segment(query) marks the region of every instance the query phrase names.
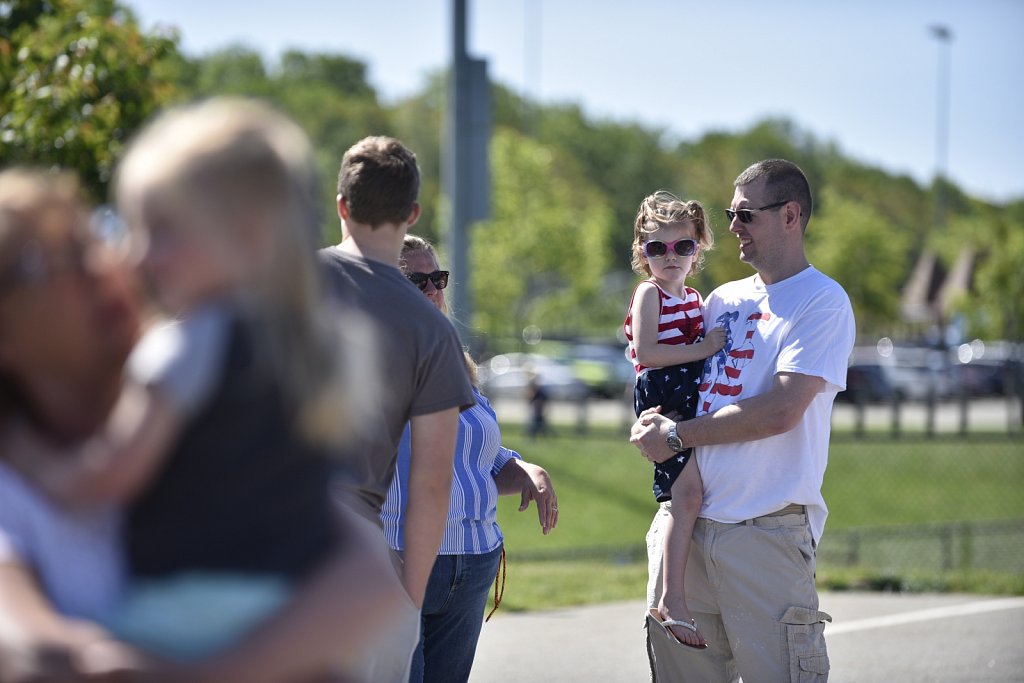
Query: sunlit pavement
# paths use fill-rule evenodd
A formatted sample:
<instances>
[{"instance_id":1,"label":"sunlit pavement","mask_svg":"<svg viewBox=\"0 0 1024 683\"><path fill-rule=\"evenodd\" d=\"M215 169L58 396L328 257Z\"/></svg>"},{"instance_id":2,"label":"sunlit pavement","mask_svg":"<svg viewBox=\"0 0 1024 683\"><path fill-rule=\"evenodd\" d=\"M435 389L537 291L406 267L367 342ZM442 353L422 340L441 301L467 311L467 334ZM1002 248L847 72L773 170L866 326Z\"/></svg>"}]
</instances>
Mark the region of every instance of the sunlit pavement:
<instances>
[{"instance_id":1,"label":"sunlit pavement","mask_svg":"<svg viewBox=\"0 0 1024 683\"><path fill-rule=\"evenodd\" d=\"M879 593L822 593L820 607L835 619L826 629L833 683L884 681L958 683L965 681L1024 681L1024 598L959 595L903 595ZM585 681L635 683L649 680L644 642L642 601L522 614L497 614L484 626L471 679L472 683Z\"/></svg>"}]
</instances>

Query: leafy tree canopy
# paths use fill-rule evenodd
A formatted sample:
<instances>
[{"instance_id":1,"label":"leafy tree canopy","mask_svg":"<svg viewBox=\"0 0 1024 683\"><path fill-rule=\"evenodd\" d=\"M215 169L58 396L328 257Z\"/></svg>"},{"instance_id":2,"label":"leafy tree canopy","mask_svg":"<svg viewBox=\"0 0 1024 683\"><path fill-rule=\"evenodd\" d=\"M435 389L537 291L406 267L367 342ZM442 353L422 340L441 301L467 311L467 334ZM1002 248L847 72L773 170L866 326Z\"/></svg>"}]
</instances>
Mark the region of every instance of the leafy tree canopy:
<instances>
[{"instance_id":1,"label":"leafy tree canopy","mask_svg":"<svg viewBox=\"0 0 1024 683\"><path fill-rule=\"evenodd\" d=\"M97 200L106 199L106 188L123 143L158 107L174 98L182 66L174 35L143 34L130 11L112 0L66 0L28 1L0 2L0 157L4 162L71 168L79 174L87 191Z\"/></svg>"},{"instance_id":2,"label":"leafy tree canopy","mask_svg":"<svg viewBox=\"0 0 1024 683\"><path fill-rule=\"evenodd\" d=\"M635 211L644 195L663 188L702 202L709 212L718 244L693 284L705 293L721 282L751 274L740 261L723 212L732 198L734 178L751 162L778 156L798 163L809 176L816 206L807 237L811 262L846 286L857 312L859 331L867 338L904 330L899 318L899 296L921 251L930 248L949 271L969 247L975 256L973 289L959 304L976 335L1020 338L1020 274L1024 272L1024 198L1001 207L969 196L942 179L927 187L849 158L832 142L821 140L787 119L769 119L740 132L711 131L691 140L674 140L663 130L631 121L596 120L575 104L539 104L497 84L493 86L492 218L472 229L471 278L477 316L472 323L492 335L518 336L524 325L535 324L547 331L612 336L620 324L635 277L629 270L629 248ZM444 73L429 75L421 92L397 103L381 104L361 61L339 54L290 50L271 63L252 47L232 46L193 59L179 55L175 34L141 32L131 12L114 0L0 0L0 156L5 164L59 165L77 171L95 199L102 200L122 145L142 122L164 104L220 93L265 98L295 118L312 137L323 181L324 235L328 242L339 238L334 202L338 164L344 150L364 135L385 134L401 137L417 153L423 176L421 199L424 212L416 231L438 242L445 229L441 207L441 129L446 102Z\"/></svg>"}]
</instances>

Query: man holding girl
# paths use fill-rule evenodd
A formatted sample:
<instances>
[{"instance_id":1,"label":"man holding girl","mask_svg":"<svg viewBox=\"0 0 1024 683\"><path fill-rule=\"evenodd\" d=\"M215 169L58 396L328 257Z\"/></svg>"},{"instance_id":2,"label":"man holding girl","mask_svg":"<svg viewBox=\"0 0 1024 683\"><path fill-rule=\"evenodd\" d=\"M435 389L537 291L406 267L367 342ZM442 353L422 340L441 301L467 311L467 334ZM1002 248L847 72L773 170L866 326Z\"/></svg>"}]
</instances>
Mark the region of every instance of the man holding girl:
<instances>
[{"instance_id":1,"label":"man holding girl","mask_svg":"<svg viewBox=\"0 0 1024 683\"><path fill-rule=\"evenodd\" d=\"M722 285L705 299L704 320L728 326L728 344L705 361L696 419L678 422L654 408L644 411L632 428L631 440L650 462L669 462L684 448L694 448L702 482L703 502L693 528L693 546L685 566L685 599L709 648L703 651L681 646L661 648L655 668L660 681L731 681L742 675L744 681L827 680L829 666L823 624L832 618L820 611L815 582L815 550L828 512L820 491L827 461L832 402L845 385L846 366L856 336L852 308L842 287L809 264L804 251L804 235L813 208L807 179L797 165L784 160L766 160L751 165L736 180L731 207L726 212L730 231L739 241L739 258L757 271L752 277ZM651 530L665 524L667 512L660 510ZM661 600L660 577L652 577L657 588L652 607Z\"/></svg>"}]
</instances>

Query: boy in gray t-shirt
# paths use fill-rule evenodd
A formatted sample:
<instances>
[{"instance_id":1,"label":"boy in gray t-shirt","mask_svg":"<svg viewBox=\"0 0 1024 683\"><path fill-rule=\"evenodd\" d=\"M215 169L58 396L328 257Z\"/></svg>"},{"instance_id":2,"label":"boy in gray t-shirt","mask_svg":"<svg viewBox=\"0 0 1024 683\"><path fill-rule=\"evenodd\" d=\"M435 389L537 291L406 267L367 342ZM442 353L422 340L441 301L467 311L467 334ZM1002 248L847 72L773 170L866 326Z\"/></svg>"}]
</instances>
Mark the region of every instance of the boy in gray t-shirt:
<instances>
[{"instance_id":1,"label":"boy in gray t-shirt","mask_svg":"<svg viewBox=\"0 0 1024 683\"><path fill-rule=\"evenodd\" d=\"M411 656L419 639L420 609L447 518L459 411L475 403L457 334L451 324L399 271L399 260L404 236L419 217L419 174L414 154L392 137L368 137L356 143L342 158L338 187L338 213L342 223L342 242L319 252L329 286L339 300L363 313L375 323L380 361L379 409L371 424L365 426L363 442L351 458L349 484L360 512L379 529L379 513L393 475L398 447L406 421L411 423L410 485L406 511L406 547L402 557L401 581L412 603L407 618L395 620L394 634L382 639L376 651L368 654L363 673L366 680L407 681Z\"/></svg>"},{"instance_id":2,"label":"boy in gray t-shirt","mask_svg":"<svg viewBox=\"0 0 1024 683\"><path fill-rule=\"evenodd\" d=\"M353 456L357 461L350 466L359 474L351 486L358 500L357 511L376 523L394 473L395 458L405 425L409 420L454 408L468 407L474 403L457 334L451 324L395 266L350 254L339 247L328 247L320 252L332 293L348 306L361 310L374 324L378 339L376 356L381 362L379 385L370 394L380 403L369 412L371 424L361 428L362 436Z\"/></svg>"}]
</instances>

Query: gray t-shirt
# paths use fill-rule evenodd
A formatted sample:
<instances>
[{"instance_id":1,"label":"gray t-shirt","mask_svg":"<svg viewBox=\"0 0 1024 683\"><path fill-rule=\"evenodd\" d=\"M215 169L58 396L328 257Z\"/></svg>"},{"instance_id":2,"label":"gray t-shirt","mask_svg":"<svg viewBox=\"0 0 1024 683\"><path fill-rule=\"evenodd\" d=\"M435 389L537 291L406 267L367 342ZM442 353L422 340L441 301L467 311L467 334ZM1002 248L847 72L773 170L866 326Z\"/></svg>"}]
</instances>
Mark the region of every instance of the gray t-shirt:
<instances>
[{"instance_id":1,"label":"gray t-shirt","mask_svg":"<svg viewBox=\"0 0 1024 683\"><path fill-rule=\"evenodd\" d=\"M449 320L394 266L344 253L333 246L319 251L331 293L341 302L363 312L375 324L381 365L380 386L368 394L370 400L378 403L351 458L346 459L347 471L341 480L365 506L357 505L357 510L378 525L380 512L393 476L399 445L405 425L411 417L426 415L456 407L466 409L475 402L457 334Z\"/></svg>"}]
</instances>

